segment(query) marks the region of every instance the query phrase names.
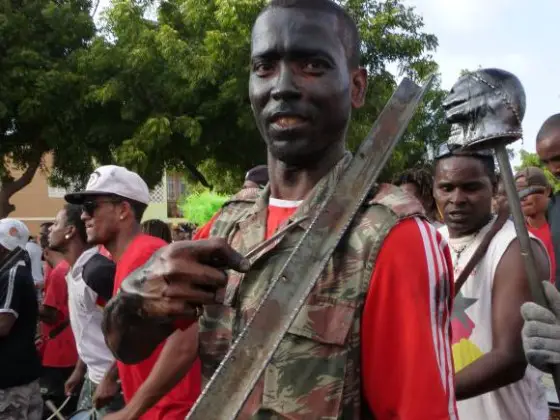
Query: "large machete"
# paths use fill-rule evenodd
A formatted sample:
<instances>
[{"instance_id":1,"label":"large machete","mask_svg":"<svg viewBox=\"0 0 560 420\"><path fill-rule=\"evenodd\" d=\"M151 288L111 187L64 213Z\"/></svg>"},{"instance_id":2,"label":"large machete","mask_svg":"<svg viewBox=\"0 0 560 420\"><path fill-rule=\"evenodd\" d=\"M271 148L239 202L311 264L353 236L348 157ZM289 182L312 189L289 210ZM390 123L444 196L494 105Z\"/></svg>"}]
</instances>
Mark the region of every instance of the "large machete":
<instances>
[{"instance_id":1,"label":"large machete","mask_svg":"<svg viewBox=\"0 0 560 420\"><path fill-rule=\"evenodd\" d=\"M312 217L312 221L283 267L274 277L256 312L238 336L200 396L187 418L189 420L227 420L236 418L260 377L320 276L333 252L376 183L377 178L409 123L418 105L431 84L433 77L421 88L407 78L402 81L373 126L334 189L328 193L328 197Z\"/></svg>"}]
</instances>

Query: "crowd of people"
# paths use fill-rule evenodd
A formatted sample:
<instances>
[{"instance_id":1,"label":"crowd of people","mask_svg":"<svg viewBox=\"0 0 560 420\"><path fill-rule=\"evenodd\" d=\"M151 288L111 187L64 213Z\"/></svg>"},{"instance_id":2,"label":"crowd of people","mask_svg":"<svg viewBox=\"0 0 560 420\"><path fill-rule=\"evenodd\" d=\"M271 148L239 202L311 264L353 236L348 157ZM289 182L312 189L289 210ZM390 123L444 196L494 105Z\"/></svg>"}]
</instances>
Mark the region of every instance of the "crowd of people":
<instances>
[{"instance_id":1,"label":"crowd of people","mask_svg":"<svg viewBox=\"0 0 560 420\"><path fill-rule=\"evenodd\" d=\"M187 225L170 227L162 220L141 221L151 196L141 176L119 165L100 166L92 173L85 190L65 195L66 204L52 223L42 225L38 244L34 244L24 223L8 218L0 220L0 420L34 420L53 417L48 400L65 415L83 409L99 420L183 420L264 295L273 274L283 266L314 214L352 159L345 146L352 110L362 107L367 89L367 71L360 67L360 37L354 20L331 0L272 0L257 18L252 33L249 93L256 124L266 144L268 163L249 170L242 187L207 224L198 229ZM503 183L490 150L454 148L445 143L438 149L432 166L407 170L388 184L377 185L336 248L320 278L252 392L238 419L265 419L546 420L551 414L541 375L560 362L560 299L557 258L560 254L560 201L542 169L530 166L515 173L516 186L550 309L532 303L526 271ZM551 173L560 180L560 116L548 117L536 139L538 156Z\"/></svg>"}]
</instances>

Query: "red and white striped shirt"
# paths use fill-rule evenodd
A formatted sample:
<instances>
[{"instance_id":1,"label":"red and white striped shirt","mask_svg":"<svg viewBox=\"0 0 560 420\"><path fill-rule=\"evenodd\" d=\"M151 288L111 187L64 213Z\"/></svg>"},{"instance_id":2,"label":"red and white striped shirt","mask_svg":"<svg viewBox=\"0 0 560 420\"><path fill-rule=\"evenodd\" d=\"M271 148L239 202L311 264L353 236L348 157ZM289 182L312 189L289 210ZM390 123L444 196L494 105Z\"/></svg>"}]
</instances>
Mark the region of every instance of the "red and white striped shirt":
<instances>
[{"instance_id":1,"label":"red and white striped shirt","mask_svg":"<svg viewBox=\"0 0 560 420\"><path fill-rule=\"evenodd\" d=\"M449 249L445 240L431 224L419 218L411 218L398 223L387 236L377 258L362 316L362 378L364 397L377 420L403 419L410 420L457 420L454 384L454 370L450 345L451 337L450 319L453 291L453 271ZM271 236L282 222L294 213L299 203L272 199L268 209L267 236ZM209 237L212 221L198 231L194 239L204 239Z\"/></svg>"}]
</instances>

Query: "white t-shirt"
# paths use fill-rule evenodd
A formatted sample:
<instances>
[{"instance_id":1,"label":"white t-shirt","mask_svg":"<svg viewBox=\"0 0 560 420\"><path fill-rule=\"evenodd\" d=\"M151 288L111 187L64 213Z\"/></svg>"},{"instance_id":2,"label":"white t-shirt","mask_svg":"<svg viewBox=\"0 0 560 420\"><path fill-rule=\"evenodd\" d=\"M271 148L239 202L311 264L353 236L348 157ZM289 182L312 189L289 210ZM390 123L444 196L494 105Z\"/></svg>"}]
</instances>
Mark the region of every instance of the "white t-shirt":
<instances>
[{"instance_id":1,"label":"white t-shirt","mask_svg":"<svg viewBox=\"0 0 560 420\"><path fill-rule=\"evenodd\" d=\"M453 334L452 349L456 372L457 372L492 350L492 293L494 277L498 265L503 255L517 235L513 223L509 219L492 240L485 255L471 273L455 299L452 317L452 326ZM541 381L542 373L529 366L523 379L494 391L457 403L460 420L549 420L549 412L545 389ZM456 279L468 262L493 223L489 223L478 234L460 238L451 239L446 226L439 229L442 235L448 240Z\"/></svg>"},{"instance_id":2,"label":"white t-shirt","mask_svg":"<svg viewBox=\"0 0 560 420\"><path fill-rule=\"evenodd\" d=\"M68 286L69 304L69 312L72 330L76 341L77 349L80 358L87 366L88 377L95 384L99 384L114 361L114 357L106 345L101 328L103 309L100 305L100 293L95 291L96 287L92 285L92 281L100 285L107 290L112 290L114 278L114 263L113 267L113 277L106 275L106 271L85 280L83 276L85 265L93 258L106 258L99 255L98 248L94 247L84 252L78 259L66 276Z\"/></svg>"},{"instance_id":3,"label":"white t-shirt","mask_svg":"<svg viewBox=\"0 0 560 420\"><path fill-rule=\"evenodd\" d=\"M34 282L36 285L44 282L42 256L43 252L40 246L33 242L27 242L25 247L28 254L30 258L31 264L31 269Z\"/></svg>"}]
</instances>

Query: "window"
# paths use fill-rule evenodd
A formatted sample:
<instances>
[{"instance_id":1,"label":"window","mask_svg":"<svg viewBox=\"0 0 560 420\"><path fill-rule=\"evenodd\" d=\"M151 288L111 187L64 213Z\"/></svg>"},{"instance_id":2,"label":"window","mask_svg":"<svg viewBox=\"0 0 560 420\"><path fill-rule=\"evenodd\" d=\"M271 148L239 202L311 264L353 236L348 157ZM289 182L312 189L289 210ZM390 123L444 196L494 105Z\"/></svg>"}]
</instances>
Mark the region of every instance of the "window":
<instances>
[{"instance_id":1,"label":"window","mask_svg":"<svg viewBox=\"0 0 560 420\"><path fill-rule=\"evenodd\" d=\"M183 178L183 175L179 173L169 172L167 174L167 199L168 217L173 218L179 218L183 217L182 212L180 208L180 201L185 195L188 192L186 183Z\"/></svg>"},{"instance_id":2,"label":"window","mask_svg":"<svg viewBox=\"0 0 560 420\"><path fill-rule=\"evenodd\" d=\"M67 189L58 187L54 187L48 186L48 197L51 198L64 198L64 197L67 193Z\"/></svg>"}]
</instances>

